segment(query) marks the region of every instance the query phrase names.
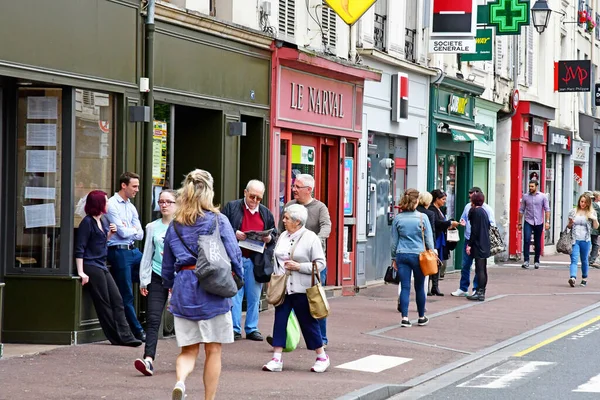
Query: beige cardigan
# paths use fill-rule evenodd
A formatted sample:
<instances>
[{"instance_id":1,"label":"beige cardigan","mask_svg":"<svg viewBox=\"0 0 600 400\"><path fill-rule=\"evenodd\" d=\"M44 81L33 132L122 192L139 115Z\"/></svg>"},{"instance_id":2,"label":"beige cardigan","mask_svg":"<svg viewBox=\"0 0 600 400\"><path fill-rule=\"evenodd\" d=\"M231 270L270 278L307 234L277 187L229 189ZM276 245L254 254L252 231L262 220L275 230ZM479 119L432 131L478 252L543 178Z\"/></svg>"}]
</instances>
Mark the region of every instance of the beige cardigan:
<instances>
[{"instance_id":1,"label":"beige cardigan","mask_svg":"<svg viewBox=\"0 0 600 400\"><path fill-rule=\"evenodd\" d=\"M302 236L297 243L293 255L293 260L300 264L300 271L292 271L288 279L286 294L302 293L306 293L306 289L311 287L312 261L316 262L319 272L325 269L326 262L320 238L313 232L306 229ZM274 274L284 274L286 270L283 266L284 261L277 257L278 250L282 245L289 244L289 235L286 230L279 237L274 251L275 255ZM283 250L287 253L287 248Z\"/></svg>"}]
</instances>

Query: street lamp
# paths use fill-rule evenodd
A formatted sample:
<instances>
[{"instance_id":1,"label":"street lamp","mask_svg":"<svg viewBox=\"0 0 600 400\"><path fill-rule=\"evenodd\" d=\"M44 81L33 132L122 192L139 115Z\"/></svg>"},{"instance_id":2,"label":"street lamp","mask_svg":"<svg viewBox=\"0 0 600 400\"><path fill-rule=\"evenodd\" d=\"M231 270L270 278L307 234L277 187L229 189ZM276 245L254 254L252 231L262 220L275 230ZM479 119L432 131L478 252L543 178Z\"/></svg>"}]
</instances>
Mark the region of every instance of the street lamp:
<instances>
[{"instance_id":1,"label":"street lamp","mask_svg":"<svg viewBox=\"0 0 600 400\"><path fill-rule=\"evenodd\" d=\"M544 32L548 25L550 16L552 10L549 8L547 0L537 0L533 6L531 12L533 24L536 29L540 34Z\"/></svg>"}]
</instances>

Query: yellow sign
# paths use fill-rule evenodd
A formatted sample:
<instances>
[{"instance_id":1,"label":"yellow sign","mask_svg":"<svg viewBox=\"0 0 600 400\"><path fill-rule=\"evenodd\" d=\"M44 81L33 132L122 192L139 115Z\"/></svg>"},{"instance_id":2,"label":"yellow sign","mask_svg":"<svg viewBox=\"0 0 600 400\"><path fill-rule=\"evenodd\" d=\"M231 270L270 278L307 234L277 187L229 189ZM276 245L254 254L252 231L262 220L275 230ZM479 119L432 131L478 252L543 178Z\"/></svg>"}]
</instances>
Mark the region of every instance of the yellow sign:
<instances>
[{"instance_id":1,"label":"yellow sign","mask_svg":"<svg viewBox=\"0 0 600 400\"><path fill-rule=\"evenodd\" d=\"M158 121L154 121L153 148L153 159L152 170L153 184L156 186L164 186L166 175L167 151L167 126L166 122Z\"/></svg>"},{"instance_id":2,"label":"yellow sign","mask_svg":"<svg viewBox=\"0 0 600 400\"><path fill-rule=\"evenodd\" d=\"M375 0L325 0L326 2L347 24L352 25L377 1Z\"/></svg>"}]
</instances>

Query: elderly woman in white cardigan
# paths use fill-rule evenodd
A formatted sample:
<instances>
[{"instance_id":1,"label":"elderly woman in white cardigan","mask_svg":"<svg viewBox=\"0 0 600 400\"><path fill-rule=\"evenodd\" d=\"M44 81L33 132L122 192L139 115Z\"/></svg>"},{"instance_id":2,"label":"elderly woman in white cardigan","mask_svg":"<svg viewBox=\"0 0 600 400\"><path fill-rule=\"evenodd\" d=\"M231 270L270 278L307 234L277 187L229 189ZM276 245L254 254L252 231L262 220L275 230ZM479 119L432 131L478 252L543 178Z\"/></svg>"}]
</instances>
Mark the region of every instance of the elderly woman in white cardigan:
<instances>
[{"instance_id":1,"label":"elderly woman in white cardigan","mask_svg":"<svg viewBox=\"0 0 600 400\"><path fill-rule=\"evenodd\" d=\"M310 313L306 289L310 287L314 262L318 269L318 273L326 267L326 262L321 242L317 235L305 227L307 216L307 209L298 203L285 208L283 219L285 230L279 237L274 252L276 262L274 268L276 274L289 273L284 303L275 308L275 316L273 334L273 343L274 353L272 359L262 367L264 371L279 372L283 370L282 353L286 343L286 331L289 314L294 310L304 337L308 350L315 350L317 358L310 371L321 373L326 371L330 364L329 358L325 352L318 322Z\"/></svg>"}]
</instances>

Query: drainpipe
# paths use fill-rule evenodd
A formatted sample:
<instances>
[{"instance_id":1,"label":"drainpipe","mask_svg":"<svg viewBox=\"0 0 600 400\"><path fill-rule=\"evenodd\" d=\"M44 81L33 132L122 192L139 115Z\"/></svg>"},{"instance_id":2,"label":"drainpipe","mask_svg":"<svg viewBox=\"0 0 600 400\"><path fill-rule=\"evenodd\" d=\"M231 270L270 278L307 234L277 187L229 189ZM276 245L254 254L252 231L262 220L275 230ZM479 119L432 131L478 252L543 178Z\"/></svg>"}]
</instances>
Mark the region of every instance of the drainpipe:
<instances>
[{"instance_id":1,"label":"drainpipe","mask_svg":"<svg viewBox=\"0 0 600 400\"><path fill-rule=\"evenodd\" d=\"M145 125L143 140L143 145L144 153L142 158L143 162L143 172L142 176L144 184L142 186L142 200L144 201L143 212L143 216L146 224L152 220L152 195L153 191L152 182L152 164L153 153L152 149L153 137L154 105L153 91L154 73L154 46L155 24L154 18L155 16L155 0L148 0L147 5L147 15L145 27L146 29L146 51L145 64L146 76L149 82L149 90L146 96L146 106L148 106L150 111L150 120Z\"/></svg>"},{"instance_id":2,"label":"drainpipe","mask_svg":"<svg viewBox=\"0 0 600 400\"><path fill-rule=\"evenodd\" d=\"M354 25L350 26L349 39L350 41L349 46L350 44L349 54L350 62L352 63L356 63L357 59L357 45L356 47L357 39L357 28L355 23Z\"/></svg>"}]
</instances>

